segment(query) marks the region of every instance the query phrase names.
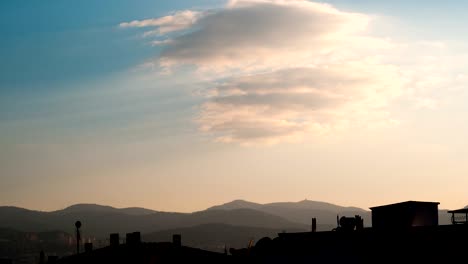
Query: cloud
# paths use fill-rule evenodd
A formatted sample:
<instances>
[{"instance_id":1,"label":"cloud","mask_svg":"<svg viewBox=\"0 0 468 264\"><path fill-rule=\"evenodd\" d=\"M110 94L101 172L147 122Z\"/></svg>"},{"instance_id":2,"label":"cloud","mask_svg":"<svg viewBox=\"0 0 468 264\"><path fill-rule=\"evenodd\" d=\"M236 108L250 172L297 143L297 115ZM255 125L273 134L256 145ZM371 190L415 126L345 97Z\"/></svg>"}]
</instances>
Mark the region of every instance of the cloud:
<instances>
[{"instance_id":1,"label":"cloud","mask_svg":"<svg viewBox=\"0 0 468 264\"><path fill-rule=\"evenodd\" d=\"M354 62L343 65L331 65L327 67L311 68L296 68L281 70L269 73L238 77L222 82L213 88L209 96L209 101L203 104L197 121L204 132L212 134L218 141L227 142L238 142L244 144L264 143L269 144L285 141L298 141L308 136L326 133L336 129L371 125L375 122L381 125L386 122L389 126L395 122L390 117L385 109L391 101L404 93L404 82L397 68L391 66L377 65L373 67L359 62Z\"/></svg>"},{"instance_id":2,"label":"cloud","mask_svg":"<svg viewBox=\"0 0 468 264\"><path fill-rule=\"evenodd\" d=\"M155 40L150 43L154 46L157 46L169 44L173 41L170 39L166 39L162 40Z\"/></svg>"},{"instance_id":3,"label":"cloud","mask_svg":"<svg viewBox=\"0 0 468 264\"><path fill-rule=\"evenodd\" d=\"M144 36L157 35L161 35L169 33L186 29L193 25L202 15L202 13L196 11L186 10L184 11L180 11L173 14L159 18L142 20L135 20L130 22L126 22L120 23L119 27L126 28L133 28L154 27L157 29L149 31L144 33Z\"/></svg>"},{"instance_id":4,"label":"cloud","mask_svg":"<svg viewBox=\"0 0 468 264\"><path fill-rule=\"evenodd\" d=\"M174 65L191 64L212 71L217 71L237 69L249 70L254 69L268 69L272 67L298 66L300 64L318 62L327 56L339 46L347 45L351 42L358 41L357 33L362 32L368 25L370 17L361 14L341 12L329 5L297 0L287 1L231 1L226 8L208 14L197 20L193 27L197 29L175 39L172 44L167 46L159 59L162 64L169 67Z\"/></svg>"},{"instance_id":5,"label":"cloud","mask_svg":"<svg viewBox=\"0 0 468 264\"><path fill-rule=\"evenodd\" d=\"M246 144L272 144L285 141L289 142L345 129L390 126L399 123L391 115L389 108L394 101L408 93L408 83L416 83L384 54L399 47L388 40L371 36L367 30L373 18L364 14L341 11L328 4L299 0L232 0L223 8L200 13L182 27L185 31L177 36L164 41L157 40L153 43L164 48L154 63L176 75L178 67L188 65L194 67L200 78L206 81L205 102L200 105L196 119L201 131L214 137L216 141ZM170 21L166 16L143 23L158 27L159 33L173 31L166 29L162 30L162 20ZM420 106L430 107L435 105L429 99L419 100Z\"/></svg>"}]
</instances>

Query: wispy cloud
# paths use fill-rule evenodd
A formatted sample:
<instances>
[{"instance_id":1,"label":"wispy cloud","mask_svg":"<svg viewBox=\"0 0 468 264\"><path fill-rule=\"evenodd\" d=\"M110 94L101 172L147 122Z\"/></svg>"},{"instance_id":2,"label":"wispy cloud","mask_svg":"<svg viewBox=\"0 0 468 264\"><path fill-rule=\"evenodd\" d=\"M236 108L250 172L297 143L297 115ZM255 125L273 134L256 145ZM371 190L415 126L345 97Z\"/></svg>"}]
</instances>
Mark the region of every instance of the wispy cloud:
<instances>
[{"instance_id":1,"label":"wispy cloud","mask_svg":"<svg viewBox=\"0 0 468 264\"><path fill-rule=\"evenodd\" d=\"M166 45L171 43L173 41L170 39L166 39L162 40L154 40L150 43L154 46Z\"/></svg>"},{"instance_id":2,"label":"wispy cloud","mask_svg":"<svg viewBox=\"0 0 468 264\"><path fill-rule=\"evenodd\" d=\"M135 20L130 22L126 22L120 23L119 27L126 28L136 28L151 27L156 29L145 32L143 36L157 35L161 35L169 33L186 29L193 25L203 14L200 12L188 10L183 11L178 11L171 15L165 16L160 18L156 18L143 20Z\"/></svg>"}]
</instances>

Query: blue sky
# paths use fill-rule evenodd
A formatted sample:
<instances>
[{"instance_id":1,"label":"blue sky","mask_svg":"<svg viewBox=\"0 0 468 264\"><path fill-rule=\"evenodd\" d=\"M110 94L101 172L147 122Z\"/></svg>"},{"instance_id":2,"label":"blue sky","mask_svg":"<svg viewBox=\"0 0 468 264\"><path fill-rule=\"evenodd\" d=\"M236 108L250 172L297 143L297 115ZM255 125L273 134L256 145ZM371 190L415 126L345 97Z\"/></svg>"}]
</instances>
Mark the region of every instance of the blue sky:
<instances>
[{"instance_id":1,"label":"blue sky","mask_svg":"<svg viewBox=\"0 0 468 264\"><path fill-rule=\"evenodd\" d=\"M48 90L66 83L97 79L126 70L146 59L157 54L158 50L139 41L133 32L118 30L116 27L120 22L161 16L176 10L197 8L199 9L220 6L223 1L140 1L136 4L132 1L120 0L116 1L26 1L22 2L2 0L0 14L2 40L0 48L2 60L0 80L3 94L10 94L25 90L29 92ZM327 2L344 9L382 15L396 17L406 28L400 28L400 34L405 37L417 37L459 39L468 32L464 25L467 19L463 11L467 4L462 1L353 1L331 0Z\"/></svg>"},{"instance_id":2,"label":"blue sky","mask_svg":"<svg viewBox=\"0 0 468 264\"><path fill-rule=\"evenodd\" d=\"M19 3L15 1L1 1L1 32L2 36L1 51L2 60L1 79L2 86L14 86L20 90L32 82L49 87L60 81L65 82L97 78L127 69L150 56L157 54L157 50L138 41L133 32L128 32L115 29L120 22L161 16L175 10L219 6L222 1L141 1L137 4L131 1L82 1L78 2L64 1L28 1ZM401 32L407 34L415 32L419 35L427 34L427 38L434 37L461 38L467 29L461 24L467 19L463 11L467 4L462 1L410 1L390 1L328 1L327 2L349 10L381 14L397 17L410 28Z\"/></svg>"},{"instance_id":3,"label":"blue sky","mask_svg":"<svg viewBox=\"0 0 468 264\"><path fill-rule=\"evenodd\" d=\"M190 211L232 199L243 198L263 202L308 198L365 207L369 199L384 203L399 199L439 199L448 207L462 206L468 199L460 189L445 199L440 189L443 176L460 183L466 169L464 164L466 121L465 63L468 19L464 12L468 4L462 1L357 1L329 0L332 9L305 5L310 15L334 14L350 24L324 24L326 29L314 28L315 24L332 22L312 21L305 28L318 36L330 27L342 27L348 33L337 37L345 43L317 42L304 36L300 26L291 34L287 28L304 21L294 21L294 14L301 15L300 4L292 4L290 13L284 13L285 24L276 28L286 37L296 37L301 42L291 46L276 36L256 34L254 26L250 35L229 26L243 23L236 16L255 19L235 9L231 12L224 1L131 1L127 0L81 1L7 1L0 2L0 144L3 150L0 154L1 202L39 209L55 209L76 202L97 202L120 206L144 206L156 209ZM176 17L183 9L198 12L203 16L180 30L143 38L144 31L158 30L158 26L120 26L124 22L154 20L166 16ZM352 186L365 194L355 199L324 193L338 182L347 182L356 177L369 187ZM342 97L361 99L346 103L326 97L316 97L315 87L298 87L297 80L313 83ZM128 201L100 188L107 182L114 182L115 188L136 197ZM345 80L360 80L369 74L376 78L350 88L353 92L337 89ZM411 188L426 176L430 178L426 191L413 198ZM268 23L275 23L265 11L258 22L260 32L275 31ZM289 5L265 2L272 14L281 14ZM147 183L141 196L127 186L132 180ZM374 170L382 175L376 178L363 171L367 162L381 164ZM223 41L223 32L233 29L229 45L216 46ZM371 97L372 85L387 87L381 95ZM308 177L320 174L319 188L302 188L316 181ZM64 190L71 182L81 187L66 197ZM270 175L272 186L263 192L256 191ZM151 45L155 39L173 39L175 44ZM180 187L187 195L179 198L169 190ZM258 13L257 4L247 1L246 8ZM327 56L326 44L335 47L333 58ZM273 83L274 94L258 88ZM257 109L260 104L276 110L266 113ZM397 187L413 176L409 189ZM441 161L425 169L420 166L431 160ZM384 195L372 191L389 187L391 191ZM347 160L348 155L360 154L355 163ZM244 181L251 181L252 187L240 191ZM359 117L343 117L351 108ZM215 187L221 192L201 195L193 187L206 194ZM96 186L87 191L81 179ZM194 196L200 197L188 205L182 201ZM333 168L333 156L344 170ZM306 48L311 45L322 51L316 54ZM289 189L280 195L276 192L285 184ZM308 97L297 98L295 93L303 93L305 88ZM311 166L307 158L324 162ZM342 75L348 70L356 71L356 76ZM50 193L42 190L48 186L58 189ZM271 39L265 50L262 37ZM279 75L285 80L282 85L275 83ZM295 166L279 165L283 159ZM164 195L170 200L163 203L158 198ZM192 26L204 29L194 34ZM371 161L376 155L383 158L377 162ZM367 130L367 126L388 128ZM227 62L224 54L234 54ZM451 166L448 177L443 169ZM324 60L329 67L320 68ZM287 180L280 175L293 175ZM279 66L278 61L291 67Z\"/></svg>"}]
</instances>

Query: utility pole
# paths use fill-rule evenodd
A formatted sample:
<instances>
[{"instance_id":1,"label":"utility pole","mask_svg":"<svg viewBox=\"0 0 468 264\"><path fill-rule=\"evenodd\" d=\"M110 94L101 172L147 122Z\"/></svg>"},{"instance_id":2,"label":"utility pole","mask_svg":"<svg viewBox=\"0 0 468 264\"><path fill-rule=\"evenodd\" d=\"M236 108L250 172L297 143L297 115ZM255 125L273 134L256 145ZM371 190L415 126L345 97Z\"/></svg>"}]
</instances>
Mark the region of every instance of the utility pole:
<instances>
[{"instance_id":1,"label":"utility pole","mask_svg":"<svg viewBox=\"0 0 468 264\"><path fill-rule=\"evenodd\" d=\"M80 240L81 242L80 230L79 230L81 226L81 222L80 221L76 221L75 223L76 231L77 248L77 254L79 254L80 248Z\"/></svg>"}]
</instances>

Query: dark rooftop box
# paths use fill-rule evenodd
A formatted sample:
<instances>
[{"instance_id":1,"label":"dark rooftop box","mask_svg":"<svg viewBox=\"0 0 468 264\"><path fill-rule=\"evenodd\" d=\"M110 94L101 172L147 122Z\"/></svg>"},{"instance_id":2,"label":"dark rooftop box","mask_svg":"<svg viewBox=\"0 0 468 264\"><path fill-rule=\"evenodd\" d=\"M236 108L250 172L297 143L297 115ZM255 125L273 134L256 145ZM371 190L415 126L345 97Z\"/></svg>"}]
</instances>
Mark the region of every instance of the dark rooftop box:
<instances>
[{"instance_id":1,"label":"dark rooftop box","mask_svg":"<svg viewBox=\"0 0 468 264\"><path fill-rule=\"evenodd\" d=\"M380 206L370 208L372 212L372 228L379 230L405 230L412 227L425 226L438 226L438 202L407 201L399 203Z\"/></svg>"}]
</instances>

